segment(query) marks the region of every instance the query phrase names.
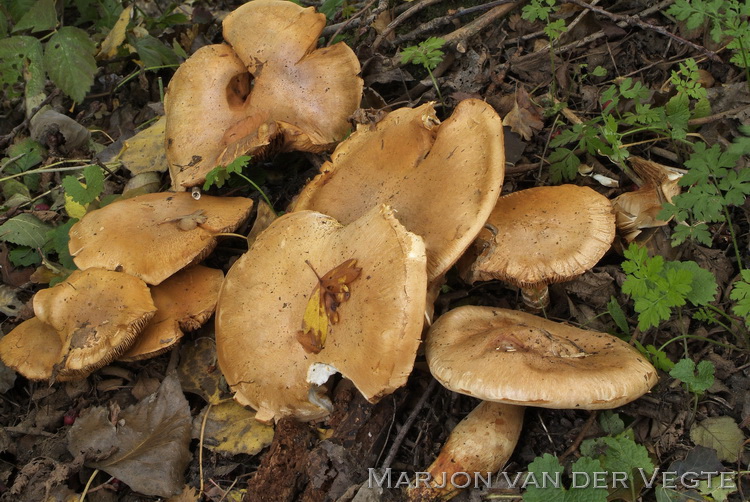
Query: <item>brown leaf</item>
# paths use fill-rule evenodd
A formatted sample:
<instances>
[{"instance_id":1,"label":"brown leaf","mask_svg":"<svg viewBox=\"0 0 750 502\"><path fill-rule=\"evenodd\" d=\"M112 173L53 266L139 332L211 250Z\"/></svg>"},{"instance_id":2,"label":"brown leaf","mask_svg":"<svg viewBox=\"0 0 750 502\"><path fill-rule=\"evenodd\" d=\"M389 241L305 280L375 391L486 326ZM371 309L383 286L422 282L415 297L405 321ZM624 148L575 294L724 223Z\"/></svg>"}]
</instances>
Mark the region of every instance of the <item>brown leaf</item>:
<instances>
[{"instance_id":1,"label":"brown leaf","mask_svg":"<svg viewBox=\"0 0 750 502\"><path fill-rule=\"evenodd\" d=\"M156 393L120 412L114 424L110 422L108 409L104 407L93 407L79 417L68 433L68 450L75 455L82 451L91 459L85 465L102 470L126 483L135 491L148 495L167 497L181 493L185 484L183 473L191 458L189 447L191 436L191 417L188 403L183 394L178 380L174 374L170 374L165 379Z\"/></svg>"},{"instance_id":2,"label":"brown leaf","mask_svg":"<svg viewBox=\"0 0 750 502\"><path fill-rule=\"evenodd\" d=\"M516 93L515 105L511 111L507 114L503 120L503 125L510 126L511 130L522 136L525 141L530 140L536 131L542 130L544 124L536 107L531 101L528 94L523 87L519 87Z\"/></svg>"}]
</instances>

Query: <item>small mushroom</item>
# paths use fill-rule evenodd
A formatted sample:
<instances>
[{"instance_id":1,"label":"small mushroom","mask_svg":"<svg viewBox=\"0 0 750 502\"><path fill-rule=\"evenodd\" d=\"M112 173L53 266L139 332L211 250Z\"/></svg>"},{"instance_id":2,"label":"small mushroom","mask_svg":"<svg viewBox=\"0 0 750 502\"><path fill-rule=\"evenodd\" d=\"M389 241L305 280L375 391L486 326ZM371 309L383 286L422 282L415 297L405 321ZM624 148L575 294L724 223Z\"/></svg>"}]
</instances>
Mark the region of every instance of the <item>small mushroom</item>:
<instances>
[{"instance_id":1,"label":"small mushroom","mask_svg":"<svg viewBox=\"0 0 750 502\"><path fill-rule=\"evenodd\" d=\"M221 270L206 267L198 265L180 271L157 286L151 287L151 293L157 312L137 338L134 344L121 356L119 360L132 361L154 357L172 348L183 336L185 331L195 331L206 322L214 312L219 292L224 276Z\"/></svg>"},{"instance_id":2,"label":"small mushroom","mask_svg":"<svg viewBox=\"0 0 750 502\"><path fill-rule=\"evenodd\" d=\"M610 201L592 189L573 185L561 185L526 189L500 197L487 222L491 232L486 231L479 239L486 246L472 266L469 281L500 279L521 288L525 304L537 312L549 305L548 285L573 279L595 265L611 246L615 235L615 219Z\"/></svg>"},{"instance_id":3,"label":"small mushroom","mask_svg":"<svg viewBox=\"0 0 750 502\"><path fill-rule=\"evenodd\" d=\"M462 486L474 484L477 480L466 477L479 474L487 477L501 469L511 456L519 439L523 423L525 407L487 401L483 401L462 420L453 430L434 461L426 471L428 479L418 479L416 486L408 491L408 501L419 501L449 500L459 493Z\"/></svg>"},{"instance_id":4,"label":"small mushroom","mask_svg":"<svg viewBox=\"0 0 750 502\"><path fill-rule=\"evenodd\" d=\"M345 224L355 220L380 203L392 206L400 222L410 231L424 237L427 254L429 283L438 280L458 259L479 233L498 198L504 176L504 157L503 130L500 118L490 105L474 98L459 103L451 116L441 124L431 103L412 109L407 108L396 110L374 125L362 125L333 152L331 162L323 165L320 174L303 189L294 206L294 210L314 210L330 215Z\"/></svg>"},{"instance_id":5,"label":"small mushroom","mask_svg":"<svg viewBox=\"0 0 750 502\"><path fill-rule=\"evenodd\" d=\"M425 304L426 277L424 245L421 238L405 230L389 207L378 206L345 227L329 216L310 211L287 213L273 222L256 240L248 252L238 259L227 274L219 296L216 317L216 335L218 362L238 402L256 409L258 420L266 422L288 416L307 421L325 417L330 411L330 402L324 394L323 384L337 371L350 380L369 401L374 402L405 384L412 369L421 337Z\"/></svg>"},{"instance_id":6,"label":"small mushroom","mask_svg":"<svg viewBox=\"0 0 750 502\"><path fill-rule=\"evenodd\" d=\"M609 409L624 405L646 393L657 381L656 369L633 348L618 338L604 333L582 330L566 324L557 323L523 312L487 307L463 306L442 315L431 327L426 340L426 357L431 373L448 389L489 401L557 409Z\"/></svg>"},{"instance_id":7,"label":"small mushroom","mask_svg":"<svg viewBox=\"0 0 750 502\"><path fill-rule=\"evenodd\" d=\"M32 380L48 380L53 376L54 366L62 359L62 343L56 330L36 317L32 317L19 325L0 340L0 358L5 364L25 377Z\"/></svg>"},{"instance_id":8,"label":"small mushroom","mask_svg":"<svg viewBox=\"0 0 750 502\"><path fill-rule=\"evenodd\" d=\"M100 269L76 270L64 281L51 288L41 290L34 296L33 303L34 311L38 319L52 327L57 333L61 342L60 357L55 367L59 379L84 378L90 373L114 360L129 348L156 311L148 286L141 280L128 274Z\"/></svg>"},{"instance_id":9,"label":"small mushroom","mask_svg":"<svg viewBox=\"0 0 750 502\"><path fill-rule=\"evenodd\" d=\"M226 165L241 155L262 155L269 149L319 152L327 149L344 137L350 128L348 118L358 107L363 86L358 59L351 49L342 42L316 50L317 41L326 22L324 15L284 0L254 0L244 4L228 15L222 24L226 44L202 47L178 69L170 82L166 97L166 148L174 190L181 190L202 183L207 173L217 165Z\"/></svg>"},{"instance_id":10,"label":"small mushroom","mask_svg":"<svg viewBox=\"0 0 750 502\"><path fill-rule=\"evenodd\" d=\"M118 201L88 213L70 229L69 248L76 264L81 270L95 267L124 272L139 277L149 284L156 285L188 265L199 262L209 254L217 244L216 234L233 231L248 217L253 204L251 199L239 197L219 197L203 196L197 201L187 192L174 193L164 192L143 195Z\"/></svg>"}]
</instances>

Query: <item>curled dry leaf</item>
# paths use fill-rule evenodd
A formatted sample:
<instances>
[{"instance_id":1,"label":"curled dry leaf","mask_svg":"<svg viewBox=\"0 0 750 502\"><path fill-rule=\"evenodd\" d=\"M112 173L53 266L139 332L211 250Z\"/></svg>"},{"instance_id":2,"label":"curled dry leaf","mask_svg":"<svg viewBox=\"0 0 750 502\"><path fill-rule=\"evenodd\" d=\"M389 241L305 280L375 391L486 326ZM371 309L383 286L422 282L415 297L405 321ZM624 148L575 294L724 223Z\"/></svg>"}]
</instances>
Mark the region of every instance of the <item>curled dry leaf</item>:
<instances>
[{"instance_id":1,"label":"curled dry leaf","mask_svg":"<svg viewBox=\"0 0 750 502\"><path fill-rule=\"evenodd\" d=\"M185 484L183 472L192 458L189 448L191 437L191 415L189 405L174 374L170 374L164 380L156 393L112 416L107 407L95 407L85 410L68 432L68 449L74 456L83 452L89 460L85 465L102 470L124 482L135 491L150 496L169 497L181 493Z\"/></svg>"},{"instance_id":2,"label":"curled dry leaf","mask_svg":"<svg viewBox=\"0 0 750 502\"><path fill-rule=\"evenodd\" d=\"M205 417L208 413L203 432L203 441L202 445L210 450L228 455L234 455L241 454L254 455L258 453L264 448L270 445L273 439L274 427L258 422L255 417L256 413L240 405L236 401L229 399L215 405L207 406L194 418L192 432L193 438L200 439Z\"/></svg>"},{"instance_id":3,"label":"curled dry leaf","mask_svg":"<svg viewBox=\"0 0 750 502\"><path fill-rule=\"evenodd\" d=\"M503 125L509 126L512 131L520 135L524 140L528 141L532 138L534 134L542 129L544 125L541 115L537 106L532 103L527 91L523 87L519 87L516 92L513 107L509 113L503 118Z\"/></svg>"}]
</instances>

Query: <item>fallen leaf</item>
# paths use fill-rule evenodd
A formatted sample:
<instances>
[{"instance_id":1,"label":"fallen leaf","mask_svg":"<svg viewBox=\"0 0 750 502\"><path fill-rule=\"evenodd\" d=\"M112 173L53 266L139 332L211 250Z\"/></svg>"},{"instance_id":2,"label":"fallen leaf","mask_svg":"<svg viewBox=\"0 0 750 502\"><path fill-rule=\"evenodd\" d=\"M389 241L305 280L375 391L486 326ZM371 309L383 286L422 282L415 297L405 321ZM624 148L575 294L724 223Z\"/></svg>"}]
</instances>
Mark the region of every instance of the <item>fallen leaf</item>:
<instances>
[{"instance_id":1,"label":"fallen leaf","mask_svg":"<svg viewBox=\"0 0 750 502\"><path fill-rule=\"evenodd\" d=\"M318 275L310 262L305 260L317 277L318 283L311 292L303 317L302 329L297 333L297 339L307 352L318 354L324 347L328 332L329 324L334 325L338 323L339 319L338 306L349 298L350 294L349 284L358 278L361 272L361 267L356 267L357 259L349 259L328 272L322 277Z\"/></svg>"},{"instance_id":2,"label":"fallen leaf","mask_svg":"<svg viewBox=\"0 0 750 502\"><path fill-rule=\"evenodd\" d=\"M180 363L177 369L177 373L184 391L199 395L207 402L213 404L218 404L221 399L221 381L222 375L217 365L216 345L213 338L201 337L192 342L186 342L183 346L180 353Z\"/></svg>"},{"instance_id":3,"label":"fallen leaf","mask_svg":"<svg viewBox=\"0 0 750 502\"><path fill-rule=\"evenodd\" d=\"M195 488L190 486L186 485L181 493L172 497L168 498L166 502L198 502L199 498L198 494Z\"/></svg>"},{"instance_id":4,"label":"fallen leaf","mask_svg":"<svg viewBox=\"0 0 750 502\"><path fill-rule=\"evenodd\" d=\"M737 462L745 439L744 435L739 427L731 417L725 416L708 418L693 427L690 432L690 438L698 445L716 449L719 459L730 462Z\"/></svg>"},{"instance_id":5,"label":"fallen leaf","mask_svg":"<svg viewBox=\"0 0 750 502\"><path fill-rule=\"evenodd\" d=\"M165 135L166 117L161 117L155 123L123 142L123 148L121 149L119 159L128 170L134 175L147 172L163 172L167 170L166 151L164 144L165 140Z\"/></svg>"},{"instance_id":6,"label":"fallen leaf","mask_svg":"<svg viewBox=\"0 0 750 502\"><path fill-rule=\"evenodd\" d=\"M272 443L274 431L273 427L259 422L255 418L255 412L245 408L233 400L227 400L217 405L205 407L193 422L193 438L199 438L204 417L208 413L205 424L203 439L203 446L213 451L231 455L242 454L254 455Z\"/></svg>"},{"instance_id":7,"label":"fallen leaf","mask_svg":"<svg viewBox=\"0 0 750 502\"><path fill-rule=\"evenodd\" d=\"M83 452L91 460L86 462L87 466L102 470L128 484L133 490L146 495L168 497L181 493L185 484L184 471L191 459L190 448L191 416L189 407L176 376L170 373L163 381L158 391L135 405L127 408L111 419L107 407L94 407L84 411L68 432L68 449L74 455Z\"/></svg>"},{"instance_id":8,"label":"fallen leaf","mask_svg":"<svg viewBox=\"0 0 750 502\"><path fill-rule=\"evenodd\" d=\"M267 204L264 200L260 199L257 204L256 217L252 228L247 237L248 246L251 246L259 234L269 226L277 217L275 212L272 207Z\"/></svg>"},{"instance_id":9,"label":"fallen leaf","mask_svg":"<svg viewBox=\"0 0 750 502\"><path fill-rule=\"evenodd\" d=\"M544 124L538 111L536 106L532 103L526 90L522 86L516 91L515 102L513 108L503 119L503 125L509 126L512 131L522 136L524 140L528 141L532 138L535 132L541 130Z\"/></svg>"},{"instance_id":10,"label":"fallen leaf","mask_svg":"<svg viewBox=\"0 0 750 502\"><path fill-rule=\"evenodd\" d=\"M127 27L132 16L134 6L130 5L121 12L117 21L105 38L101 45L101 46L96 58L113 58L117 53L118 48L122 45L125 40Z\"/></svg>"}]
</instances>

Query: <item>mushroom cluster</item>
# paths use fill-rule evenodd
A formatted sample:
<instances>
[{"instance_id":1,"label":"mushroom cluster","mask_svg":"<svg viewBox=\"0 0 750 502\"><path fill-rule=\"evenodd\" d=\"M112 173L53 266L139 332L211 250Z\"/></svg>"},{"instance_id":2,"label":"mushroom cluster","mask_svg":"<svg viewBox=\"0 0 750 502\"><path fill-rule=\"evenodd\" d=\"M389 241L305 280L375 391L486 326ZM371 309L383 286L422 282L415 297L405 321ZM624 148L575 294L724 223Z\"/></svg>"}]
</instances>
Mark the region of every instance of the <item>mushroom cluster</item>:
<instances>
[{"instance_id":1,"label":"mushroom cluster","mask_svg":"<svg viewBox=\"0 0 750 502\"><path fill-rule=\"evenodd\" d=\"M28 378L36 380L64 380L84 378L97 369L122 356L130 360L151 357L167 350L180 340L183 330L195 330L213 314L223 276L222 271L196 265L216 247L217 234L233 230L247 218L253 201L245 198L202 197L196 201L187 192L150 194L118 201L87 214L71 228L69 248L79 269L56 286L37 292L33 301L35 317L21 324L0 341L0 357L6 364Z\"/></svg>"},{"instance_id":2,"label":"mushroom cluster","mask_svg":"<svg viewBox=\"0 0 750 502\"><path fill-rule=\"evenodd\" d=\"M344 42L316 50L317 41L326 21L324 15L285 0L253 0L232 11L223 22L225 44L209 45L198 50L179 68L171 80L166 93L166 151L174 190L182 190L203 183L208 172L217 165L226 165L241 155L261 156L271 151L294 150L317 152L325 150L344 137L349 129L348 117L359 107L363 83L359 75L359 60Z\"/></svg>"}]
</instances>

